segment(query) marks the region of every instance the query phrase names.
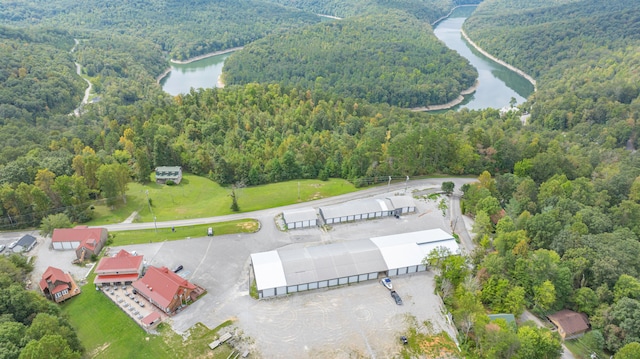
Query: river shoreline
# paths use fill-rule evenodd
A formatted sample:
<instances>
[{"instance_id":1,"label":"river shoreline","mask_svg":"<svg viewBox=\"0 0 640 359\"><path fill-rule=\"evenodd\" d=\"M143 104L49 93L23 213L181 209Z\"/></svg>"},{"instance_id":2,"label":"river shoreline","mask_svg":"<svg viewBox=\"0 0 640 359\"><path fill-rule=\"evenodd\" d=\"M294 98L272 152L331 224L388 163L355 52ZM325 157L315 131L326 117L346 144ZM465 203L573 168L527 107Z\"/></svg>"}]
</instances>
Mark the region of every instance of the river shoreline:
<instances>
[{"instance_id":1,"label":"river shoreline","mask_svg":"<svg viewBox=\"0 0 640 359\"><path fill-rule=\"evenodd\" d=\"M197 56L183 61L171 59L168 61L172 64L187 64L207 58L220 55L237 51L241 50L245 47L241 46L240 47L236 47L218 51L213 52ZM156 83L160 84L161 80L165 77L171 72L172 68L168 67L165 71L156 78Z\"/></svg>"},{"instance_id":2,"label":"river shoreline","mask_svg":"<svg viewBox=\"0 0 640 359\"><path fill-rule=\"evenodd\" d=\"M516 73L524 78L532 84L534 88L534 92L537 91L537 87L536 80L529 75L523 71L495 57L490 54L480 47L469 38L465 31L462 28L460 31L464 39L473 47L483 55L495 62L503 66Z\"/></svg>"},{"instance_id":3,"label":"river shoreline","mask_svg":"<svg viewBox=\"0 0 640 359\"><path fill-rule=\"evenodd\" d=\"M455 99L446 103L437 105L425 106L421 107L409 108L410 111L417 112L436 111L449 109L463 102L464 100L464 96L472 94L478 88L479 82L477 79L476 82L469 88L460 92L460 95Z\"/></svg>"}]
</instances>

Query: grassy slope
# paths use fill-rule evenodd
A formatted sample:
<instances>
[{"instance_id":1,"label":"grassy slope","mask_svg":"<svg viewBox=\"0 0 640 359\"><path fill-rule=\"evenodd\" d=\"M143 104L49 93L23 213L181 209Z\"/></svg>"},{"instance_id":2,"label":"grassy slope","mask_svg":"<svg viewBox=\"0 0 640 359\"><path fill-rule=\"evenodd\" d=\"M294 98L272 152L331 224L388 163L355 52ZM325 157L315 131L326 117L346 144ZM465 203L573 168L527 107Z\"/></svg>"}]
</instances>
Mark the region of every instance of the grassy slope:
<instances>
[{"instance_id":1,"label":"grassy slope","mask_svg":"<svg viewBox=\"0 0 640 359\"><path fill-rule=\"evenodd\" d=\"M180 227L176 227L174 232L171 228L163 228L143 230L120 231L110 233L115 236L113 246L117 246L135 244L177 240L199 237L204 237L207 233L207 228L212 227L215 235L256 232L259 228L259 223L254 220L240 220L228 222Z\"/></svg>"},{"instance_id":2,"label":"grassy slope","mask_svg":"<svg viewBox=\"0 0 640 359\"><path fill-rule=\"evenodd\" d=\"M97 225L122 222L134 211L138 211L139 222L152 222L154 214L158 221L175 220L219 216L233 213L230 208L231 202L230 189L222 187L216 183L205 178L189 174L185 174L180 185L174 186L159 185L154 183L143 185L136 183L130 183L127 193L127 201L126 205L120 203L112 209L104 205L95 205L94 218L88 225ZM244 212L276 207L338 195L356 191L355 187L349 182L339 179L332 179L328 181L308 180L292 181L239 189L237 193L240 210ZM152 203L152 215L146 201L146 190ZM298 182L300 190L300 200L298 200Z\"/></svg>"}]
</instances>

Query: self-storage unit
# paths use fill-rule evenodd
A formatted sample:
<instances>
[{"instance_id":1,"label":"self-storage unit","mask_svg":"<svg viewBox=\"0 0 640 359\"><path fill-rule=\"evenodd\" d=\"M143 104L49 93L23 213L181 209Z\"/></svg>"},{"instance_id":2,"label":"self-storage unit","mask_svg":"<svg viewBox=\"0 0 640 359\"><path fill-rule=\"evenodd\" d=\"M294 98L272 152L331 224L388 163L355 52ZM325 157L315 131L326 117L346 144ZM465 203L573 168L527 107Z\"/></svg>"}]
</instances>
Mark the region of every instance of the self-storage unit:
<instances>
[{"instance_id":1,"label":"self-storage unit","mask_svg":"<svg viewBox=\"0 0 640 359\"><path fill-rule=\"evenodd\" d=\"M413 198L409 196L393 196L386 198L371 198L351 201L335 205L320 207L319 212L325 224L332 224L384 217L393 216L411 212L415 212L416 208Z\"/></svg>"},{"instance_id":2,"label":"self-storage unit","mask_svg":"<svg viewBox=\"0 0 640 359\"><path fill-rule=\"evenodd\" d=\"M292 229L313 227L317 226L317 215L316 210L310 207L300 209L283 211L283 219L288 229Z\"/></svg>"},{"instance_id":3,"label":"self-storage unit","mask_svg":"<svg viewBox=\"0 0 640 359\"><path fill-rule=\"evenodd\" d=\"M396 235L299 248L284 248L272 251L251 254L252 267L260 299L298 292L348 284L377 279L379 274L396 276L427 270L422 262L431 250L440 246L447 247L451 253L458 254L459 250L454 238L441 229L430 230Z\"/></svg>"}]
</instances>

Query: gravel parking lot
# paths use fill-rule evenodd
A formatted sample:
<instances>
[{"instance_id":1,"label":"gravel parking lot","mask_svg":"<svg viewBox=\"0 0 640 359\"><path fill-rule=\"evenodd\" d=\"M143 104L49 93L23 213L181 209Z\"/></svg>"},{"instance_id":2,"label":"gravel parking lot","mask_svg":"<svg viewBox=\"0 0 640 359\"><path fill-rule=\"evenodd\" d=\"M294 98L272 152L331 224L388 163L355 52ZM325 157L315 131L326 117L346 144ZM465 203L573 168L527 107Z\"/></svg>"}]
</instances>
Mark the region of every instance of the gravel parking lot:
<instances>
[{"instance_id":1,"label":"gravel parking lot","mask_svg":"<svg viewBox=\"0 0 640 359\"><path fill-rule=\"evenodd\" d=\"M395 358L402 348L398 337L407 331L414 317L418 324L428 320L436 331L444 330L454 337L454 330L447 322L440 299L433 294L433 273L426 272L392 278L394 286L404 301L403 307L396 305L388 290L377 281L373 281L328 289L318 290L267 300L256 300L249 297L249 257L251 253L271 250L286 246L303 246L366 238L436 228L441 228L450 232L450 220L442 215L435 201L417 200L417 212L397 219L393 217L336 225L327 231L317 228L282 232L277 229L272 214L259 219L262 226L258 233L195 238L179 241L135 245L110 248L112 254L123 248L144 255L146 265L174 267L180 264L185 267L180 274L189 280L207 289L208 293L188 308L169 320L177 333L184 333L199 321L211 329L228 320L235 320L234 324L243 337L243 346L251 351L252 357L275 358L352 358L356 357L379 358ZM90 269L69 264L76 255L71 251L62 252L50 250L47 244L39 244L37 267L34 276L42 274L49 264L71 272L78 279L83 278ZM440 181L430 180L408 190L440 189ZM461 182L471 182L465 179L456 182L456 189L460 189Z\"/></svg>"}]
</instances>

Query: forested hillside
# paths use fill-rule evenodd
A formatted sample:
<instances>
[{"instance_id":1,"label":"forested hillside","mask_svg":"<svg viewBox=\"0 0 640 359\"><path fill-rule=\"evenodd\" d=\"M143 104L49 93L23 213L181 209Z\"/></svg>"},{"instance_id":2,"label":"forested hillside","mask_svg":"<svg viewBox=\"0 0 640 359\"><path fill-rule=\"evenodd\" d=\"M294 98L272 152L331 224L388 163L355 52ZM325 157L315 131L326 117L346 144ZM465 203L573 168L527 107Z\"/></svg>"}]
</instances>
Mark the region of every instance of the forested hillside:
<instances>
[{"instance_id":1,"label":"forested hillside","mask_svg":"<svg viewBox=\"0 0 640 359\"><path fill-rule=\"evenodd\" d=\"M249 45L242 51L233 54L225 63L223 77L226 84L267 83L278 83L285 87L297 87L339 98L344 97L363 99L373 103L385 103L402 107L415 107L446 103L458 97L462 91L472 86L478 74L467 60L445 46L435 37L429 25L406 13L393 12L324 23L264 38Z\"/></svg>"},{"instance_id":2,"label":"forested hillside","mask_svg":"<svg viewBox=\"0 0 640 359\"><path fill-rule=\"evenodd\" d=\"M305 11L344 18L364 15L376 13L381 14L396 10L400 10L411 14L421 20L432 23L448 13L454 6L468 4L477 4L482 0L411 0L389 1L361 0L344 1L340 0L268 0L270 1L284 5L298 8Z\"/></svg>"},{"instance_id":3,"label":"forested hillside","mask_svg":"<svg viewBox=\"0 0 640 359\"><path fill-rule=\"evenodd\" d=\"M147 0L134 2L123 0L100 1L94 0L62 0L47 2L45 7L41 1L19 0L0 8L0 19L3 23L21 26L31 26L35 25L70 29L80 37L87 37L95 30L106 30L113 34L124 34L141 38L160 45L162 50L168 52L171 58L181 60L216 51L244 45L275 31L282 31L303 25L319 22L320 18L312 14L258 0L222 1L205 1Z\"/></svg>"},{"instance_id":4,"label":"forested hillside","mask_svg":"<svg viewBox=\"0 0 640 359\"><path fill-rule=\"evenodd\" d=\"M637 141L634 121L628 124L629 120L639 118L640 74L637 70L640 63L640 2L635 1L615 0L605 2L594 0L568 1L550 4L545 1L528 1L519 5L509 1L494 1L485 1L464 26L470 37L486 50L509 63L524 70L539 80L540 88L534 100L541 105L532 107L533 121L539 122L547 128L562 130L578 126L583 135L589 136L589 130L605 131L602 125L606 124L607 130L616 146L624 145L627 140Z\"/></svg>"}]
</instances>

